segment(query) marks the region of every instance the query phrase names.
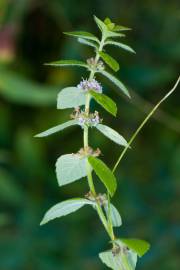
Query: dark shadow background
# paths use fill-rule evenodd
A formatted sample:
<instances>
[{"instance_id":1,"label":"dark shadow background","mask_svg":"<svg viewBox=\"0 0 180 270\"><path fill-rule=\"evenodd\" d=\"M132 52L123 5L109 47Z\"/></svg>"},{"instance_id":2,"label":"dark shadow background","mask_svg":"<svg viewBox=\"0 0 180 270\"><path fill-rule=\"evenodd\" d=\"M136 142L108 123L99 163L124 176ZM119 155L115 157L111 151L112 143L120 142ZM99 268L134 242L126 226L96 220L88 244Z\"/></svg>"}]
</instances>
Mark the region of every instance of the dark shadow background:
<instances>
[{"instance_id":1,"label":"dark shadow background","mask_svg":"<svg viewBox=\"0 0 180 270\"><path fill-rule=\"evenodd\" d=\"M116 100L119 108L118 117L114 119L102 110L103 119L128 139L143 119L151 104L155 104L173 85L179 73L180 55L180 1L149 0L141 1L113 0L109 1L95 0L88 1L56 0L0 0L0 270L7 270L68 270L91 269L98 270L105 269L96 254L108 248L108 239L95 213L87 207L72 215L52 222L42 228L38 226L43 215L48 208L58 202L71 197L82 196L88 191L85 179L61 188L58 187L54 169L55 160L62 154L76 152L82 146L82 134L80 129L70 128L59 134L43 139L35 139L33 135L50 127L67 120L69 116L70 110L56 111L56 95L65 86L77 85L81 78L87 76L84 70L75 68L65 69L52 68L43 66L44 62L61 59L85 59L92 56L92 50L63 35L62 31L83 30L98 33L93 18L94 13L103 20L107 15L118 23L133 28L133 31L129 32L125 41L135 49L136 55L114 48L108 50L120 63L121 68L117 75L132 91L132 101L128 101L107 81L102 81L106 93ZM114 202L120 211L123 219L123 225L119 230L119 235L147 239L152 245L151 251L138 262L138 269L178 270L180 266L180 229L179 225L180 213L179 197L180 193L180 126L179 87L155 116L141 132L116 173L119 183ZM95 147L99 146L103 153L103 160L112 167L122 149L94 131L91 135L91 144Z\"/></svg>"}]
</instances>

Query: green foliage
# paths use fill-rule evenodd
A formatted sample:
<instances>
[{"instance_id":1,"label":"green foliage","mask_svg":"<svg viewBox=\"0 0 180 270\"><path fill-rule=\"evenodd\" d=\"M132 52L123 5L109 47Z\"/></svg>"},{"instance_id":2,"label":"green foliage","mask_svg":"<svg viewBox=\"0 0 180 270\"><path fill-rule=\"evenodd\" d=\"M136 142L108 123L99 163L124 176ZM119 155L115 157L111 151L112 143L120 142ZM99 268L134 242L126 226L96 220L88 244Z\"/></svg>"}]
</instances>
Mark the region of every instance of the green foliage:
<instances>
[{"instance_id":1,"label":"green foliage","mask_svg":"<svg viewBox=\"0 0 180 270\"><path fill-rule=\"evenodd\" d=\"M129 146L125 139L116 131L106 125L99 123L101 122L98 112L90 113L90 100L92 98L106 110L116 117L117 109L116 103L106 95L102 94L102 88L98 81L95 80L95 74L99 73L106 77L118 87L125 95L129 97L129 92L122 82L105 70L105 63L116 73L119 69L119 64L113 57L103 51L104 45L113 45L124 49L131 52L135 52L129 46L112 40L109 38L122 37L121 31L129 30L129 28L115 24L108 18L102 21L94 15L95 22L102 33L102 39L99 41L96 36L88 32L68 32L64 34L78 38L79 42L88 46L95 48L96 54L94 58L87 59L87 64L81 61L73 60L62 60L49 63L48 65L55 66L81 66L87 68L90 72L88 80L84 80L76 87L67 87L61 90L58 95L57 104L57 109L75 108L74 114L70 116L75 119L50 129L35 136L42 137L47 136L62 130L70 126L78 124L82 126L84 145L76 154L68 154L60 156L56 163L56 174L59 186L65 185L87 176L90 192L86 195L87 199L80 198L68 200L57 204L50 209L45 215L41 223L44 224L53 219L67 215L76 211L87 204L91 204L98 214L101 221L111 240L113 246L111 250L99 254L100 259L109 267L115 270L135 270L137 259L137 255L141 256L145 254L149 248L149 244L143 240L116 238L114 234L113 227L120 227L122 224L122 219L117 209L110 201L110 196L113 196L117 188L117 182L114 174L103 161L96 157L100 154L99 149L93 150L89 145L89 136L88 129L93 126L97 128L101 133L114 142L125 147L126 150ZM92 173L93 170L104 185L106 190L106 194L97 194L94 185ZM79 106L84 106L84 110L80 109ZM101 58L103 62L99 61Z\"/></svg>"},{"instance_id":2,"label":"green foliage","mask_svg":"<svg viewBox=\"0 0 180 270\"><path fill-rule=\"evenodd\" d=\"M77 120L72 120L68 121L64 123L51 128L43 132L36 135L34 136L37 137L45 137L58 132L68 127L73 126L78 124Z\"/></svg>"},{"instance_id":3,"label":"green foliage","mask_svg":"<svg viewBox=\"0 0 180 270\"><path fill-rule=\"evenodd\" d=\"M100 104L103 108L114 116L116 116L117 111L117 107L115 102L110 98L107 96L103 94L95 93L95 92L91 90L89 91L92 97L96 100L98 104Z\"/></svg>"},{"instance_id":4,"label":"green foliage","mask_svg":"<svg viewBox=\"0 0 180 270\"><path fill-rule=\"evenodd\" d=\"M78 210L84 206L85 205L92 205L94 204L90 201L83 198L73 198L75 199L70 199L63 202L57 204L48 210L40 224L41 225L43 225L56 218L61 218L59 217L65 216Z\"/></svg>"},{"instance_id":5,"label":"green foliage","mask_svg":"<svg viewBox=\"0 0 180 270\"><path fill-rule=\"evenodd\" d=\"M85 163L86 165L86 159L81 157L77 154L65 154L67 155L63 155L59 158L58 159L56 163L56 173L59 186L62 186L70 183L81 178L86 176L87 175L86 168Z\"/></svg>"},{"instance_id":6,"label":"green foliage","mask_svg":"<svg viewBox=\"0 0 180 270\"><path fill-rule=\"evenodd\" d=\"M102 124L98 124L96 127L99 131L111 140L118 144L126 147L127 145L128 147L128 144L126 140L117 132L111 128L107 126Z\"/></svg>"},{"instance_id":7,"label":"green foliage","mask_svg":"<svg viewBox=\"0 0 180 270\"><path fill-rule=\"evenodd\" d=\"M135 253L130 250L128 251L124 254L119 252L119 253L114 255L112 252L112 250L108 250L110 251L106 251L99 254L99 256L103 263L110 268L114 270L135 270L137 261L137 257L136 253Z\"/></svg>"},{"instance_id":8,"label":"green foliage","mask_svg":"<svg viewBox=\"0 0 180 270\"><path fill-rule=\"evenodd\" d=\"M110 208L109 210L108 204L105 204L104 208L106 213L107 219L109 215L110 212L110 218L112 222L112 226L114 227L118 227L122 225L122 220L120 215L116 207L111 203L110 204Z\"/></svg>"},{"instance_id":9,"label":"green foliage","mask_svg":"<svg viewBox=\"0 0 180 270\"><path fill-rule=\"evenodd\" d=\"M129 239L121 238L120 241L125 244L128 248L133 250L135 252L141 257L149 250L150 246L151 245L147 242L143 240L137 239Z\"/></svg>"},{"instance_id":10,"label":"green foliage","mask_svg":"<svg viewBox=\"0 0 180 270\"><path fill-rule=\"evenodd\" d=\"M48 63L45 64L45 65L58 67L65 66L78 66L87 68L87 64L82 61L76 60L58 60L60 61L55 61Z\"/></svg>"},{"instance_id":11,"label":"green foliage","mask_svg":"<svg viewBox=\"0 0 180 270\"><path fill-rule=\"evenodd\" d=\"M135 53L135 51L129 46L120 42L117 42L109 39L109 40L106 41L105 45L112 45L123 49L128 51L132 53Z\"/></svg>"},{"instance_id":12,"label":"green foliage","mask_svg":"<svg viewBox=\"0 0 180 270\"><path fill-rule=\"evenodd\" d=\"M106 18L103 23L100 19L95 16L94 17L95 21L100 30L101 31L104 38L104 39L111 38L109 37L114 38L122 37L125 35L121 33L119 33L117 32L129 30L131 29L123 26L117 25L114 23L113 24L109 18Z\"/></svg>"},{"instance_id":13,"label":"green foliage","mask_svg":"<svg viewBox=\"0 0 180 270\"><path fill-rule=\"evenodd\" d=\"M88 161L94 170L97 175L103 183L107 189L111 196L113 196L116 190L117 186L116 179L112 172L111 171L105 164L104 162L99 159L92 156L91 155L88 159Z\"/></svg>"},{"instance_id":14,"label":"green foliage","mask_svg":"<svg viewBox=\"0 0 180 270\"><path fill-rule=\"evenodd\" d=\"M92 34L88 32L82 31L76 31L72 32L64 32L64 34L75 37L82 38L95 41L98 43L99 41L97 37Z\"/></svg>"},{"instance_id":15,"label":"green foliage","mask_svg":"<svg viewBox=\"0 0 180 270\"><path fill-rule=\"evenodd\" d=\"M169 88L179 72L180 44L178 6L180 1L142 1L140 5L132 4L127 6L127 1L105 1L97 7L97 1L82 1L78 6L76 1L46 1L46 5L29 4L28 0L13 1L1 0L0 61L1 66L0 77L0 168L0 200L1 204L0 221L1 236L0 241L1 258L0 269L11 270L27 269L50 270L66 269L70 270L81 269L110 269L96 259L97 250L111 249L111 243L107 242L107 236L100 229L96 215L96 210L86 207L73 216L41 228L37 227L41 214L56 202L60 202L72 197L81 197L89 191L85 178L72 184L60 188L56 187L54 168L53 164L57 157L63 154L79 151L81 144L83 129L73 127L45 140L34 139L33 135L57 124L63 123L68 120L70 110L56 110L56 97L59 91L67 86L76 86L81 77L88 78L88 70L74 66L55 68L42 66L42 63L60 59L85 59L93 56L95 48L76 43L76 39L71 39L61 33L62 29L70 31L77 25L81 29L89 29L92 34L96 26L88 18L92 11L98 9L98 15L104 20L105 11L109 16L118 17L117 22L135 27L135 32L118 32L123 38L107 38L131 46L138 52L137 57L117 49L112 45L103 45L103 51L109 53L120 63L121 69L116 76L131 88L132 100L125 100L125 96L115 98L116 93L110 93L114 88L109 81L105 87L106 80L96 73L95 78L102 81L103 93L112 97L117 105L119 113L117 119L99 109L103 124L111 126L121 134L131 137L132 129L137 126L152 107L153 103ZM180 109L177 96L173 95L154 116L151 125L145 125L138 141L138 147L133 147L129 157L124 155L122 162L115 172L119 186L113 200L113 204L122 211L123 227L115 229L115 237L144 237L157 244L137 263L137 269L177 270L179 263L179 228L176 224L180 217L178 209L179 193L178 195L180 173L179 122ZM122 150L89 127L89 140L91 146L100 146L103 158L111 169L114 161ZM95 182L96 193L103 192L103 188ZM90 106L93 113L94 101ZM96 44L98 52L98 43L85 39Z\"/></svg>"},{"instance_id":16,"label":"green foliage","mask_svg":"<svg viewBox=\"0 0 180 270\"><path fill-rule=\"evenodd\" d=\"M0 92L1 96L5 98L7 100L16 104L24 104L30 106L37 106L35 107L44 106L50 106L54 104L57 93L57 89L53 87L49 86L44 86L40 84L32 82L32 81L21 76L16 73L0 67Z\"/></svg>"},{"instance_id":17,"label":"green foliage","mask_svg":"<svg viewBox=\"0 0 180 270\"><path fill-rule=\"evenodd\" d=\"M93 47L96 49L98 48L98 46L95 42L82 38L78 38L78 42L80 43L88 46Z\"/></svg>"},{"instance_id":18,"label":"green foliage","mask_svg":"<svg viewBox=\"0 0 180 270\"><path fill-rule=\"evenodd\" d=\"M118 87L126 96L130 97L129 93L127 89L121 81L114 76L108 72L104 70L100 70L102 71L99 71L102 75L106 77Z\"/></svg>"},{"instance_id":19,"label":"green foliage","mask_svg":"<svg viewBox=\"0 0 180 270\"><path fill-rule=\"evenodd\" d=\"M99 51L99 54L100 56L109 67L116 72L119 70L119 65L117 61L111 56L106 53L101 51L100 53Z\"/></svg>"},{"instance_id":20,"label":"green foliage","mask_svg":"<svg viewBox=\"0 0 180 270\"><path fill-rule=\"evenodd\" d=\"M58 109L75 108L77 107L85 104L85 93L81 90L76 87L69 87L62 89L58 95L57 102L57 107Z\"/></svg>"}]
</instances>

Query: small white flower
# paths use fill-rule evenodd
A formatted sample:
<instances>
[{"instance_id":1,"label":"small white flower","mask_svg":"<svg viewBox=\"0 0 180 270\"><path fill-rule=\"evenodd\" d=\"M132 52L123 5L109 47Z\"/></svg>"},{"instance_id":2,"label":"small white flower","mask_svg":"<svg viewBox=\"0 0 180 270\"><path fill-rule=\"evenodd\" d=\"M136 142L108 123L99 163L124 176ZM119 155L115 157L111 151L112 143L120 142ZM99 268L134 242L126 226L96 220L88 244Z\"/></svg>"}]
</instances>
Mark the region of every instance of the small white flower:
<instances>
[{"instance_id":1,"label":"small white flower","mask_svg":"<svg viewBox=\"0 0 180 270\"><path fill-rule=\"evenodd\" d=\"M77 86L77 88L85 91L93 90L98 93L102 93L102 87L100 83L96 80L95 79L89 80L85 79L85 80L83 79Z\"/></svg>"}]
</instances>

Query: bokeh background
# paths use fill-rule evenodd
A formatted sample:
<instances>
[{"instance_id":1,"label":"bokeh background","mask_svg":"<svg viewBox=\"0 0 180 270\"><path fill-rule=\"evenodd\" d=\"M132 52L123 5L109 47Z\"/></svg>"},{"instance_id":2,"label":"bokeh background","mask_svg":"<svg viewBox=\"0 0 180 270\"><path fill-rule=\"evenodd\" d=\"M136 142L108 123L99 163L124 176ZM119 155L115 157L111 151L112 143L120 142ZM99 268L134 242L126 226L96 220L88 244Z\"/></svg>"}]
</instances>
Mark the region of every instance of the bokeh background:
<instances>
[{"instance_id":1,"label":"bokeh background","mask_svg":"<svg viewBox=\"0 0 180 270\"><path fill-rule=\"evenodd\" d=\"M119 109L116 120L102 110L103 119L128 139L150 109L173 85L178 76L180 64L180 1L148 0L141 1L115 0L104 1L100 0L75 1L69 0L0 0L0 270L7 270L70 270L89 269L100 270L105 269L96 254L108 248L108 239L94 211L87 207L72 215L52 222L40 228L39 223L46 210L56 203L68 198L82 196L88 191L85 179L59 189L53 168L57 158L62 154L76 152L82 146L82 134L79 128L70 128L61 133L42 139L33 138L35 134L68 119L71 111L67 110L61 111L56 110L56 95L65 86L77 85L81 78L87 76L83 69L74 68L62 69L42 66L44 62L61 59L85 59L93 55L93 50L77 43L75 39L64 36L62 31L84 30L99 34L92 17L94 13L103 20L107 15L118 23L133 28L124 41L135 49L136 55L114 48L108 50L119 61L121 68L117 75L130 89L132 96L130 101L126 99L107 80L102 80L105 92L117 101ZM150 252L138 262L138 269L180 270L180 206L179 202L180 188L180 124L179 89L162 105L160 110L139 135L132 148L124 158L116 173L119 183L114 202L120 211L123 219L123 225L118 231L118 235L146 239L152 244ZM103 160L112 167L122 149L94 131L91 135L91 144L102 149ZM97 108L95 103L92 107Z\"/></svg>"}]
</instances>

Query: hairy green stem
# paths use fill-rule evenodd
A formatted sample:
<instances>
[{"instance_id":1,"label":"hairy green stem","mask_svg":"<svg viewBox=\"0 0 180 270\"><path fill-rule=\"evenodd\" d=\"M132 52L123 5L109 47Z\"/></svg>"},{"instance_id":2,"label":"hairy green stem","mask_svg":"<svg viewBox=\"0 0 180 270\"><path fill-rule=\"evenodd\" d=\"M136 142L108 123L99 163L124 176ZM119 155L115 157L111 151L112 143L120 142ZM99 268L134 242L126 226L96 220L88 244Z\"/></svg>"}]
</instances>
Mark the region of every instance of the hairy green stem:
<instances>
[{"instance_id":1,"label":"hairy green stem","mask_svg":"<svg viewBox=\"0 0 180 270\"><path fill-rule=\"evenodd\" d=\"M99 202L96 202L96 209L100 219L111 240L114 240L115 238L112 225L111 219L108 216L108 222L102 208ZM91 169L90 165L87 160L86 163L86 167L88 183L90 190L94 197L95 195L96 197L96 192L95 187L93 181ZM88 126L85 126L84 128L84 132L83 136L84 140L84 148L87 149L88 149L89 146L88 141ZM89 94L87 92L85 106L85 111L87 114L88 116L89 112L90 102L91 98ZM104 44L105 39L102 37L98 51L102 51ZM95 70L91 70L89 78L89 80L91 80L93 79L95 74ZM96 54L95 59L95 63L97 63L99 59L99 55L97 51Z\"/></svg>"},{"instance_id":2,"label":"hairy green stem","mask_svg":"<svg viewBox=\"0 0 180 270\"><path fill-rule=\"evenodd\" d=\"M136 137L139 133L146 123L155 112L161 104L162 103L174 92L178 85L180 81L180 76L179 76L173 88L158 102L146 117L134 133L130 139L127 146L124 149L118 159L114 166L113 170L111 171L115 172L116 169L119 164L127 151L129 147L133 142Z\"/></svg>"}]
</instances>

